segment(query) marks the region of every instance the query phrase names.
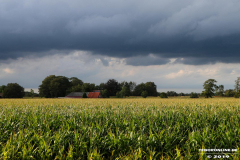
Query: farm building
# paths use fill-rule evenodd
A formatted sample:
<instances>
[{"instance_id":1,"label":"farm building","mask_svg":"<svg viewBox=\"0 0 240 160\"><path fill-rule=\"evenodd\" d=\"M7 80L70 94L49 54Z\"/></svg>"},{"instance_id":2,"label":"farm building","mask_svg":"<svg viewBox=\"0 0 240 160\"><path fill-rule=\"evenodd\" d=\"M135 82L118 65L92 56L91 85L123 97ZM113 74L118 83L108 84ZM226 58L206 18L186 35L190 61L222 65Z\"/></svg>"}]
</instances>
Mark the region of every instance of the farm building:
<instances>
[{"instance_id":1,"label":"farm building","mask_svg":"<svg viewBox=\"0 0 240 160\"><path fill-rule=\"evenodd\" d=\"M3 96L3 93L0 93L0 98L4 97Z\"/></svg>"},{"instance_id":2,"label":"farm building","mask_svg":"<svg viewBox=\"0 0 240 160\"><path fill-rule=\"evenodd\" d=\"M82 98L84 92L72 92L65 97L67 98ZM89 92L85 92L88 97Z\"/></svg>"},{"instance_id":3,"label":"farm building","mask_svg":"<svg viewBox=\"0 0 240 160\"><path fill-rule=\"evenodd\" d=\"M89 98L102 98L101 94L99 93L101 92L89 92L88 97Z\"/></svg>"},{"instance_id":4,"label":"farm building","mask_svg":"<svg viewBox=\"0 0 240 160\"><path fill-rule=\"evenodd\" d=\"M64 97L57 97L60 98L82 98L82 97L84 93L84 92L71 92L71 93ZM97 91L95 92L85 92L87 96L89 98L102 98L101 94L99 94L101 93Z\"/></svg>"}]
</instances>

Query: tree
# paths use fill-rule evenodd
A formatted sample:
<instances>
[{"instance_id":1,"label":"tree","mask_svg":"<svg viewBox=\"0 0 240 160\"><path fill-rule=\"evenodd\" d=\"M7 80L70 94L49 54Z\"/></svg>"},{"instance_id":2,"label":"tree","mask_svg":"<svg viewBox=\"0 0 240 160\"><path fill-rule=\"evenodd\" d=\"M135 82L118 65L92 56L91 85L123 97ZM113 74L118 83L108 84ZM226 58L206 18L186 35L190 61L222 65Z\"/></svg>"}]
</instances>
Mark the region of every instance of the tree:
<instances>
[{"instance_id":1,"label":"tree","mask_svg":"<svg viewBox=\"0 0 240 160\"><path fill-rule=\"evenodd\" d=\"M33 99L34 95L34 91L35 90L31 89L29 94Z\"/></svg>"},{"instance_id":2,"label":"tree","mask_svg":"<svg viewBox=\"0 0 240 160\"><path fill-rule=\"evenodd\" d=\"M160 95L161 98L168 98L167 94L164 92L163 91Z\"/></svg>"},{"instance_id":3,"label":"tree","mask_svg":"<svg viewBox=\"0 0 240 160\"><path fill-rule=\"evenodd\" d=\"M66 92L69 87L70 87L70 83L68 78L64 76L58 76L56 77L52 80L51 80L49 88L50 89L50 93L52 98L55 97L62 97L66 96Z\"/></svg>"},{"instance_id":4,"label":"tree","mask_svg":"<svg viewBox=\"0 0 240 160\"><path fill-rule=\"evenodd\" d=\"M167 95L170 96L178 96L178 94L174 91L167 91Z\"/></svg>"},{"instance_id":5,"label":"tree","mask_svg":"<svg viewBox=\"0 0 240 160\"><path fill-rule=\"evenodd\" d=\"M68 94L72 92L82 92L82 85L79 84L75 86L70 87L72 88L67 89L66 94Z\"/></svg>"},{"instance_id":6,"label":"tree","mask_svg":"<svg viewBox=\"0 0 240 160\"><path fill-rule=\"evenodd\" d=\"M143 91L141 94L142 97L145 98L148 96L148 92L147 91Z\"/></svg>"},{"instance_id":7,"label":"tree","mask_svg":"<svg viewBox=\"0 0 240 160\"><path fill-rule=\"evenodd\" d=\"M199 98L198 94L196 93L191 92L190 97L191 98Z\"/></svg>"},{"instance_id":8,"label":"tree","mask_svg":"<svg viewBox=\"0 0 240 160\"><path fill-rule=\"evenodd\" d=\"M23 98L24 94L25 94L24 92L24 88L18 84L16 83L8 83L4 90L3 91L3 98Z\"/></svg>"},{"instance_id":9,"label":"tree","mask_svg":"<svg viewBox=\"0 0 240 160\"><path fill-rule=\"evenodd\" d=\"M144 83L140 83L142 84L138 84L135 88L133 93L134 95L135 96L141 96L141 94L144 90L145 92L145 84Z\"/></svg>"},{"instance_id":10,"label":"tree","mask_svg":"<svg viewBox=\"0 0 240 160\"><path fill-rule=\"evenodd\" d=\"M6 87L6 85L2 85L1 87L0 85L0 93L3 93L3 91Z\"/></svg>"},{"instance_id":11,"label":"tree","mask_svg":"<svg viewBox=\"0 0 240 160\"><path fill-rule=\"evenodd\" d=\"M129 84L129 86L131 94L131 96L136 86L136 82L130 81Z\"/></svg>"},{"instance_id":12,"label":"tree","mask_svg":"<svg viewBox=\"0 0 240 160\"><path fill-rule=\"evenodd\" d=\"M148 93L149 96L157 96L157 87L154 82L146 82L145 85L145 89Z\"/></svg>"},{"instance_id":13,"label":"tree","mask_svg":"<svg viewBox=\"0 0 240 160\"><path fill-rule=\"evenodd\" d=\"M179 96L185 96L185 94L181 92L180 94L179 92Z\"/></svg>"},{"instance_id":14,"label":"tree","mask_svg":"<svg viewBox=\"0 0 240 160\"><path fill-rule=\"evenodd\" d=\"M119 92L116 93L116 98L123 98L122 94Z\"/></svg>"},{"instance_id":15,"label":"tree","mask_svg":"<svg viewBox=\"0 0 240 160\"><path fill-rule=\"evenodd\" d=\"M239 98L240 96L240 92L236 92L234 96L235 98Z\"/></svg>"},{"instance_id":16,"label":"tree","mask_svg":"<svg viewBox=\"0 0 240 160\"><path fill-rule=\"evenodd\" d=\"M216 88L216 84L214 83L218 82L214 79L209 79L205 81L203 85L204 89L204 94L205 98L207 98L211 97L211 99L213 95L214 97L214 93L215 89L213 88Z\"/></svg>"},{"instance_id":17,"label":"tree","mask_svg":"<svg viewBox=\"0 0 240 160\"><path fill-rule=\"evenodd\" d=\"M232 89L227 90L225 92L225 96L228 97L233 97L234 96L236 92Z\"/></svg>"},{"instance_id":18,"label":"tree","mask_svg":"<svg viewBox=\"0 0 240 160\"><path fill-rule=\"evenodd\" d=\"M105 86L105 84L104 83L100 83L99 88L99 90L104 90Z\"/></svg>"},{"instance_id":19,"label":"tree","mask_svg":"<svg viewBox=\"0 0 240 160\"><path fill-rule=\"evenodd\" d=\"M220 86L216 87L216 95L219 96L224 96L224 85L218 85Z\"/></svg>"},{"instance_id":20,"label":"tree","mask_svg":"<svg viewBox=\"0 0 240 160\"><path fill-rule=\"evenodd\" d=\"M107 89L104 90L100 92L100 93L103 99L104 98L109 98L109 95Z\"/></svg>"},{"instance_id":21,"label":"tree","mask_svg":"<svg viewBox=\"0 0 240 160\"><path fill-rule=\"evenodd\" d=\"M66 90L66 94L68 94L72 92L82 92L83 81L75 77L71 77L70 79L69 77L70 87Z\"/></svg>"},{"instance_id":22,"label":"tree","mask_svg":"<svg viewBox=\"0 0 240 160\"><path fill-rule=\"evenodd\" d=\"M95 84L93 83L84 83L82 86L82 91L85 92L92 92L95 88Z\"/></svg>"},{"instance_id":23,"label":"tree","mask_svg":"<svg viewBox=\"0 0 240 160\"><path fill-rule=\"evenodd\" d=\"M128 96L130 96L130 89L128 87L124 86L124 88L123 86L121 91L116 93L116 97L118 98L122 98Z\"/></svg>"},{"instance_id":24,"label":"tree","mask_svg":"<svg viewBox=\"0 0 240 160\"><path fill-rule=\"evenodd\" d=\"M130 87L129 83L124 81L124 82L121 83L121 89L122 87L121 91L120 91L123 97L130 96L131 94Z\"/></svg>"},{"instance_id":25,"label":"tree","mask_svg":"<svg viewBox=\"0 0 240 160\"><path fill-rule=\"evenodd\" d=\"M71 86L76 86L81 85L79 86L83 85L83 81L79 79L76 77L73 77L69 78L69 80L71 84Z\"/></svg>"},{"instance_id":26,"label":"tree","mask_svg":"<svg viewBox=\"0 0 240 160\"><path fill-rule=\"evenodd\" d=\"M42 82L42 83L39 87L39 93L41 97L50 98L51 98L50 88L50 84L52 80L56 78L56 76L54 75L50 75L46 77Z\"/></svg>"},{"instance_id":27,"label":"tree","mask_svg":"<svg viewBox=\"0 0 240 160\"><path fill-rule=\"evenodd\" d=\"M237 93L240 88L240 77L237 77L237 80L235 80L235 87L234 85L235 89L235 90Z\"/></svg>"},{"instance_id":28,"label":"tree","mask_svg":"<svg viewBox=\"0 0 240 160\"><path fill-rule=\"evenodd\" d=\"M117 92L121 90L120 85L115 79L110 79L105 83L104 88L105 89L107 89L110 96L115 96Z\"/></svg>"},{"instance_id":29,"label":"tree","mask_svg":"<svg viewBox=\"0 0 240 160\"><path fill-rule=\"evenodd\" d=\"M59 76L52 75L48 76L42 81L42 83L39 87L39 93L41 97L49 98L58 97L63 97L65 96L67 92L66 92L71 86L71 85L68 78L63 76Z\"/></svg>"},{"instance_id":30,"label":"tree","mask_svg":"<svg viewBox=\"0 0 240 160\"><path fill-rule=\"evenodd\" d=\"M87 96L85 92L84 91L82 98L87 98Z\"/></svg>"}]
</instances>

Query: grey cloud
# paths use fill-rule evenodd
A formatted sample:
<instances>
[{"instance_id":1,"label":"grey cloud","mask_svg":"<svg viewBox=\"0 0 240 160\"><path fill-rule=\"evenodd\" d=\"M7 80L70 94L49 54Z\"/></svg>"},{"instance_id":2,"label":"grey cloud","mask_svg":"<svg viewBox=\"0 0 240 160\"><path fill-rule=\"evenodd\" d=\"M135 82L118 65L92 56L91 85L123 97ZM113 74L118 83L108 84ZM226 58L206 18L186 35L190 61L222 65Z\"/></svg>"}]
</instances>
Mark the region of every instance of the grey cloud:
<instances>
[{"instance_id":1,"label":"grey cloud","mask_svg":"<svg viewBox=\"0 0 240 160\"><path fill-rule=\"evenodd\" d=\"M15 59L20 57L33 56L39 57L58 53L67 54L73 50L89 51L91 54L114 57L125 58L128 65L139 65L135 60L138 59L142 62L140 65L148 65L163 64L167 63L169 58L184 58L184 61L177 61L180 63L190 64L194 65L220 62L229 63L239 63L236 59L240 58L239 53L240 45L240 23L238 16L240 13L240 2L236 0L215 0L211 1L205 0L200 1L196 0L181 0L177 1L169 0L163 0L159 1L155 0L140 2L135 0L126 1L113 1L107 0L99 1L93 0L87 1L83 0L61 1L54 0L50 1L45 0L39 1L35 0L31 1L23 0L22 1L12 0L1 2L0 11L0 60ZM150 60L144 62L140 57L148 56L150 52L162 59ZM104 60L102 60L103 64L107 65Z\"/></svg>"},{"instance_id":2,"label":"grey cloud","mask_svg":"<svg viewBox=\"0 0 240 160\"><path fill-rule=\"evenodd\" d=\"M173 62L176 63L181 63L191 65L202 65L211 64L215 64L219 62L226 63L240 63L240 57L236 58L237 57L202 57L204 58L200 57L198 58L192 57L194 58L178 58Z\"/></svg>"},{"instance_id":3,"label":"grey cloud","mask_svg":"<svg viewBox=\"0 0 240 160\"><path fill-rule=\"evenodd\" d=\"M147 56L141 56L131 57L126 59L126 63L127 65L140 66L156 65L162 65L170 62L170 60L169 59L157 57L156 55L151 54Z\"/></svg>"},{"instance_id":4,"label":"grey cloud","mask_svg":"<svg viewBox=\"0 0 240 160\"><path fill-rule=\"evenodd\" d=\"M100 58L101 61L104 66L109 66L109 64L108 60L103 59L105 58Z\"/></svg>"}]
</instances>

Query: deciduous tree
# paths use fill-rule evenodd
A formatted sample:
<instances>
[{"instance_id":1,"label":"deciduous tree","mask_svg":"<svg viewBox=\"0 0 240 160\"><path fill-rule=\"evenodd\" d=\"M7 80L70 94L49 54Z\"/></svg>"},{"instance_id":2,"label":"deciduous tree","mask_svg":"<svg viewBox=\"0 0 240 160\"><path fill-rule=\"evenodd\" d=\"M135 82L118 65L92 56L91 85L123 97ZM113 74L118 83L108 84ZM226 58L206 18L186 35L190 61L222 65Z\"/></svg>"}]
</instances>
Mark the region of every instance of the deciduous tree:
<instances>
[{"instance_id":1,"label":"deciduous tree","mask_svg":"<svg viewBox=\"0 0 240 160\"><path fill-rule=\"evenodd\" d=\"M216 89L217 85L214 83L218 82L214 79L209 79L205 81L203 85L204 89L204 96L207 98L211 97L211 99L213 95L214 96L215 87Z\"/></svg>"},{"instance_id":2,"label":"deciduous tree","mask_svg":"<svg viewBox=\"0 0 240 160\"><path fill-rule=\"evenodd\" d=\"M24 94L25 94L24 92L24 88L18 84L16 83L8 83L4 90L3 91L3 98L23 98Z\"/></svg>"}]
</instances>

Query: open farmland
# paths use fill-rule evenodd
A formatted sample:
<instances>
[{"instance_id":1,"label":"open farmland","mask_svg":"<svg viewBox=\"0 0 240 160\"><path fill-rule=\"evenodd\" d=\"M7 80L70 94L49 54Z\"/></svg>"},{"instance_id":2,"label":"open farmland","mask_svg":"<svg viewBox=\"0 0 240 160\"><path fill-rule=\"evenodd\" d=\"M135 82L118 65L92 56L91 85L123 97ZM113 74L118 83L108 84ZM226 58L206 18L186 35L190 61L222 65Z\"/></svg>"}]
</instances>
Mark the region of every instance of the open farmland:
<instances>
[{"instance_id":1,"label":"open farmland","mask_svg":"<svg viewBox=\"0 0 240 160\"><path fill-rule=\"evenodd\" d=\"M0 99L0 159L107 159L175 159L207 159L204 153L200 154L199 149L205 148L210 149L214 148L223 149L237 149L240 145L240 100L232 98L192 99L184 99L176 98L162 99L158 98L136 99L133 98L129 99ZM238 159L240 153L238 149L238 154L233 154L227 159Z\"/></svg>"}]
</instances>

